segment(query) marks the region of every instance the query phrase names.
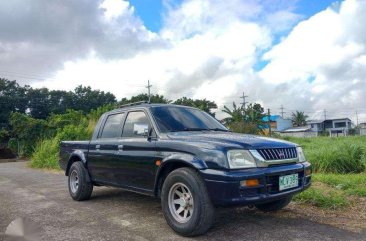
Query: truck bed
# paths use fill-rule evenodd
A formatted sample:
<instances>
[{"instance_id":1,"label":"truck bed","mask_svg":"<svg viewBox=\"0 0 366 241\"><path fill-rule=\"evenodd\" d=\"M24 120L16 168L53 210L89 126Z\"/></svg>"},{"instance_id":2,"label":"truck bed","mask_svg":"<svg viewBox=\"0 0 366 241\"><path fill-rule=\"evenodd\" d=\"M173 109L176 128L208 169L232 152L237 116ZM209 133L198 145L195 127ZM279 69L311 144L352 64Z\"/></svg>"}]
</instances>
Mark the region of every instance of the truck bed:
<instances>
[{"instance_id":1,"label":"truck bed","mask_svg":"<svg viewBox=\"0 0 366 241\"><path fill-rule=\"evenodd\" d=\"M60 165L63 170L66 170L68 161L72 153L77 150L83 153L86 157L88 152L90 140L86 140L84 141L62 141L60 145L60 162L59 160Z\"/></svg>"}]
</instances>

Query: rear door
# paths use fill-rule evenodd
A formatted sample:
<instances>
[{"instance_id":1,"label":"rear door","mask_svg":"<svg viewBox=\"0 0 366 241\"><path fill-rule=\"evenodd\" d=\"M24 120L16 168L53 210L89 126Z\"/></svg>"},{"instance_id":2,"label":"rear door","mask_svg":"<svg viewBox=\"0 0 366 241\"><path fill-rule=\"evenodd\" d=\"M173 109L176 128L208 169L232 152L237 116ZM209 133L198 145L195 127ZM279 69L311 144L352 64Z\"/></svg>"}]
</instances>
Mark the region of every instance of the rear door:
<instances>
[{"instance_id":1,"label":"rear door","mask_svg":"<svg viewBox=\"0 0 366 241\"><path fill-rule=\"evenodd\" d=\"M155 177L156 167L155 163L156 159L156 150L155 152L156 140L148 140L148 133L152 126L149 117L145 111L141 110L134 111L130 111L126 117L122 134L122 137L119 141L119 151L117 152L118 160L115 172L115 178L118 184L128 186L136 189L140 191L149 192L153 191Z\"/></svg>"},{"instance_id":2,"label":"rear door","mask_svg":"<svg viewBox=\"0 0 366 241\"><path fill-rule=\"evenodd\" d=\"M115 175L115 168L116 164L119 160L116 154L118 151L118 142L121 138L123 123L125 116L125 112L115 113L111 114L106 117L104 122L101 126L100 130L96 139L90 142L88 157L88 168L93 180L97 182L101 182L105 183L116 184Z\"/></svg>"}]
</instances>

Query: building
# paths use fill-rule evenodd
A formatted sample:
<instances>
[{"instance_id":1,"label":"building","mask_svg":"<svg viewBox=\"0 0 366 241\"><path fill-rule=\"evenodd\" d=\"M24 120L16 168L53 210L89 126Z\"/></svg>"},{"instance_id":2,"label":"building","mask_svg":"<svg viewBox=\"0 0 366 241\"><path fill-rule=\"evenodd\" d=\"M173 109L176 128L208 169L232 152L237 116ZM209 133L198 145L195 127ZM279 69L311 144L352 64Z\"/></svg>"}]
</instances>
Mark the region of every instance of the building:
<instances>
[{"instance_id":1,"label":"building","mask_svg":"<svg viewBox=\"0 0 366 241\"><path fill-rule=\"evenodd\" d=\"M307 123L311 129L311 131L319 133L324 132L328 132L330 136L337 135L335 136L342 135L348 135L349 131L352 127L352 123L350 119L348 118L339 118L337 119L317 120L308 121Z\"/></svg>"},{"instance_id":2,"label":"building","mask_svg":"<svg viewBox=\"0 0 366 241\"><path fill-rule=\"evenodd\" d=\"M314 137L318 136L318 132L312 131L310 126L302 126L300 127L292 127L285 130L280 133L283 136L303 137Z\"/></svg>"},{"instance_id":3,"label":"building","mask_svg":"<svg viewBox=\"0 0 366 241\"><path fill-rule=\"evenodd\" d=\"M285 119L283 118L279 115L271 115L270 118L268 118L268 116L264 116L262 119L263 122L267 123L267 124L265 124L263 129L268 129L268 120L269 119L270 119L270 123L271 131L278 132L280 132L292 127L292 123L291 119Z\"/></svg>"}]
</instances>

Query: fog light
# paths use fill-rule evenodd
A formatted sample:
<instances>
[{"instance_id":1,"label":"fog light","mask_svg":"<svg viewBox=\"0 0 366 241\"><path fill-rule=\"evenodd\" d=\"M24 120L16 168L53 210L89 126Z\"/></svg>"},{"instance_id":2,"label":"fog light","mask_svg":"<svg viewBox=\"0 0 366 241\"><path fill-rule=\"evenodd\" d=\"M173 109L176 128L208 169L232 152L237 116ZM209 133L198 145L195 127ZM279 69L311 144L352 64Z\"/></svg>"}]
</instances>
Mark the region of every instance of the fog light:
<instances>
[{"instance_id":1,"label":"fog light","mask_svg":"<svg viewBox=\"0 0 366 241\"><path fill-rule=\"evenodd\" d=\"M249 180L244 180L240 182L240 185L244 187L251 187L258 186L259 184L259 180L257 179L247 179Z\"/></svg>"},{"instance_id":2,"label":"fog light","mask_svg":"<svg viewBox=\"0 0 366 241\"><path fill-rule=\"evenodd\" d=\"M309 168L310 169L306 169L305 172L305 176L310 176L312 174L312 170Z\"/></svg>"}]
</instances>

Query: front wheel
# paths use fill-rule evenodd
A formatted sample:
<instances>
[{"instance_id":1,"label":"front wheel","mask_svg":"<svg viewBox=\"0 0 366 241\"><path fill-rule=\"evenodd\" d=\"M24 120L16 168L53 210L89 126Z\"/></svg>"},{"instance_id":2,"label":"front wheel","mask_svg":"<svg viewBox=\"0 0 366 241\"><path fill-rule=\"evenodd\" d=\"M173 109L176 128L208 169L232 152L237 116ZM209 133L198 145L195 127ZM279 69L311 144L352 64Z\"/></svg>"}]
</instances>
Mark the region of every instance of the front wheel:
<instances>
[{"instance_id":1,"label":"front wheel","mask_svg":"<svg viewBox=\"0 0 366 241\"><path fill-rule=\"evenodd\" d=\"M88 182L87 175L89 175L87 170L86 169L80 161L76 161L78 162L74 162L70 168L68 182L70 196L75 200L80 201L86 200L90 199L93 189L93 184L90 182Z\"/></svg>"},{"instance_id":2,"label":"front wheel","mask_svg":"<svg viewBox=\"0 0 366 241\"><path fill-rule=\"evenodd\" d=\"M161 202L164 215L169 226L178 233L184 236L196 236L205 233L211 226L214 220L214 207L210 199L204 182L197 172L189 168L180 168L170 173L164 182L161 195Z\"/></svg>"},{"instance_id":3,"label":"front wheel","mask_svg":"<svg viewBox=\"0 0 366 241\"><path fill-rule=\"evenodd\" d=\"M254 205L260 210L266 212L277 211L284 208L285 207L291 202L292 198L292 196L288 196L288 197L274 201L266 203Z\"/></svg>"}]
</instances>

